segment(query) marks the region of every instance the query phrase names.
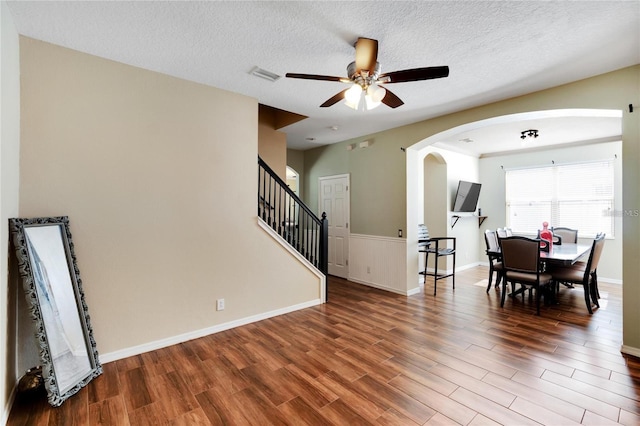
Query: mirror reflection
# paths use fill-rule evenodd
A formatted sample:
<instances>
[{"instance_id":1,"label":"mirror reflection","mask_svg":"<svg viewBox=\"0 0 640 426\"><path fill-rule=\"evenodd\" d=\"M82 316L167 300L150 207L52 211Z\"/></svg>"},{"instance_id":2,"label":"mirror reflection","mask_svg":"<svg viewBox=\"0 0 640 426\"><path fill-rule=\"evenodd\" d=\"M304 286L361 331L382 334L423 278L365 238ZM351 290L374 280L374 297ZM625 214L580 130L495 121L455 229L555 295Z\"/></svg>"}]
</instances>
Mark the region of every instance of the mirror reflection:
<instances>
[{"instance_id":1,"label":"mirror reflection","mask_svg":"<svg viewBox=\"0 0 640 426\"><path fill-rule=\"evenodd\" d=\"M89 361L85 338L76 302L76 298L63 243L61 226L39 226L25 228L26 240L33 271L34 280L54 369L57 378L59 392L63 394L91 372L91 365Z\"/></svg>"}]
</instances>

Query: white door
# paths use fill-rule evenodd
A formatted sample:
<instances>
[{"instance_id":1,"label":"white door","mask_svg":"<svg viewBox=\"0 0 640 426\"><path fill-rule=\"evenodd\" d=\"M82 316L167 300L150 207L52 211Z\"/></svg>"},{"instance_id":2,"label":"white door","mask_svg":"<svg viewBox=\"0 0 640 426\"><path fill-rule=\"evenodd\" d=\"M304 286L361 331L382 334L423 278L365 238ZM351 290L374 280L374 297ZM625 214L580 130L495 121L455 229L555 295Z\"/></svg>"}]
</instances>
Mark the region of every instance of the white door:
<instances>
[{"instance_id":1,"label":"white door","mask_svg":"<svg viewBox=\"0 0 640 426\"><path fill-rule=\"evenodd\" d=\"M348 279L349 230L350 211L349 182L349 175L339 175L319 178L319 216L324 212L327 214L328 224L328 274Z\"/></svg>"}]
</instances>

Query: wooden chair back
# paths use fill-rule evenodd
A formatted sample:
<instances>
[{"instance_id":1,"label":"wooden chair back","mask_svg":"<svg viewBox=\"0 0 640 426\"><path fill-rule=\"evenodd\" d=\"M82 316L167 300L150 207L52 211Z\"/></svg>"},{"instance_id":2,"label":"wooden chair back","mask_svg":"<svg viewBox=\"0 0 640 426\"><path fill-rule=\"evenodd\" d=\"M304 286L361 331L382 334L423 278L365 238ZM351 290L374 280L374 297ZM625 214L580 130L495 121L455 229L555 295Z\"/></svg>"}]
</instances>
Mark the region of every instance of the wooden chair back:
<instances>
[{"instance_id":1,"label":"wooden chair back","mask_svg":"<svg viewBox=\"0 0 640 426\"><path fill-rule=\"evenodd\" d=\"M540 254L540 240L517 236L513 236L500 239L500 243L504 270L522 273L535 274L539 274Z\"/></svg>"},{"instance_id":2,"label":"wooden chair back","mask_svg":"<svg viewBox=\"0 0 640 426\"><path fill-rule=\"evenodd\" d=\"M601 233L595 238L593 242L591 251L587 265L586 270L586 274L593 274L597 269L600 258L603 250L605 239L605 234Z\"/></svg>"},{"instance_id":3,"label":"wooden chair back","mask_svg":"<svg viewBox=\"0 0 640 426\"><path fill-rule=\"evenodd\" d=\"M486 230L485 233L485 239L486 247L487 251L498 252L499 250L499 246L498 239L496 231L492 230Z\"/></svg>"},{"instance_id":4,"label":"wooden chair back","mask_svg":"<svg viewBox=\"0 0 640 426\"><path fill-rule=\"evenodd\" d=\"M551 227L551 231L554 236L560 236L562 243L577 243L578 239L578 230L565 227Z\"/></svg>"}]
</instances>

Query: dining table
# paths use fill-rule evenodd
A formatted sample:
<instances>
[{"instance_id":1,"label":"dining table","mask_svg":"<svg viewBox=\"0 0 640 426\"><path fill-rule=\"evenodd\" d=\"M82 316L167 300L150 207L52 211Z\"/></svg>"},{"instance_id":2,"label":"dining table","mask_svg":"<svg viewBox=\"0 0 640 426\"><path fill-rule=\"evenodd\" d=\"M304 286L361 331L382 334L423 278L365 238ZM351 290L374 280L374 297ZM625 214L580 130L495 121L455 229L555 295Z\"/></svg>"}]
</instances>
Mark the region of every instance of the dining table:
<instances>
[{"instance_id":1,"label":"dining table","mask_svg":"<svg viewBox=\"0 0 640 426\"><path fill-rule=\"evenodd\" d=\"M540 261L546 264L551 264L561 266L568 266L574 264L584 256L588 254L591 249L591 244L567 243L562 244L552 244L549 250L550 251L540 250ZM487 255L502 256L499 248L496 250L486 250Z\"/></svg>"},{"instance_id":2,"label":"dining table","mask_svg":"<svg viewBox=\"0 0 640 426\"><path fill-rule=\"evenodd\" d=\"M544 250L540 250L540 261L546 264L551 264L561 266L568 266L574 264L584 256L588 254L592 246L591 244L567 243L561 244L552 244L548 252Z\"/></svg>"}]
</instances>

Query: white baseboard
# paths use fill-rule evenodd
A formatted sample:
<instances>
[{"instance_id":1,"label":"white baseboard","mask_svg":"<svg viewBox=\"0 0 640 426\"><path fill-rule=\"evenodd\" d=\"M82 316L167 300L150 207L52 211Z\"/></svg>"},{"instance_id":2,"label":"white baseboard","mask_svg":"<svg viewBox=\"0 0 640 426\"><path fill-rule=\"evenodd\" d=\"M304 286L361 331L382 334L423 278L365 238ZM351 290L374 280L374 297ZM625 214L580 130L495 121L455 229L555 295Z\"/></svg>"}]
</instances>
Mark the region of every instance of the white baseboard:
<instances>
[{"instance_id":1,"label":"white baseboard","mask_svg":"<svg viewBox=\"0 0 640 426\"><path fill-rule=\"evenodd\" d=\"M456 266L456 272L458 272L474 268L474 267L482 265L482 263L478 262L460 266ZM454 271L450 269L443 271L439 267L439 274L450 274ZM433 273L436 271L432 268L428 267L427 270L428 272ZM422 278L425 275L421 275Z\"/></svg>"},{"instance_id":2,"label":"white baseboard","mask_svg":"<svg viewBox=\"0 0 640 426\"><path fill-rule=\"evenodd\" d=\"M598 282L603 283L614 284L618 285L622 285L623 281L622 280L609 278L603 277L598 277Z\"/></svg>"},{"instance_id":3,"label":"white baseboard","mask_svg":"<svg viewBox=\"0 0 640 426\"><path fill-rule=\"evenodd\" d=\"M408 293L407 291L407 296L410 296L421 293L422 291L422 285L419 285L419 286L412 289L409 289Z\"/></svg>"},{"instance_id":4,"label":"white baseboard","mask_svg":"<svg viewBox=\"0 0 640 426\"><path fill-rule=\"evenodd\" d=\"M409 292L404 292L396 288L386 286L372 282L369 282L355 278L350 276L348 280L352 282L367 286L383 290L406 296L410 295ZM414 294L416 293L411 293Z\"/></svg>"},{"instance_id":5,"label":"white baseboard","mask_svg":"<svg viewBox=\"0 0 640 426\"><path fill-rule=\"evenodd\" d=\"M181 343L237 327L303 309L322 304L323 300L317 299L311 301L267 312L202 329L132 347L100 355L99 359L101 363L106 363L133 356Z\"/></svg>"},{"instance_id":6,"label":"white baseboard","mask_svg":"<svg viewBox=\"0 0 640 426\"><path fill-rule=\"evenodd\" d=\"M621 348L621 352L625 354L632 355L632 356L640 358L640 349L638 348L631 347L624 345L622 345Z\"/></svg>"}]
</instances>

